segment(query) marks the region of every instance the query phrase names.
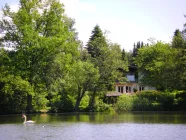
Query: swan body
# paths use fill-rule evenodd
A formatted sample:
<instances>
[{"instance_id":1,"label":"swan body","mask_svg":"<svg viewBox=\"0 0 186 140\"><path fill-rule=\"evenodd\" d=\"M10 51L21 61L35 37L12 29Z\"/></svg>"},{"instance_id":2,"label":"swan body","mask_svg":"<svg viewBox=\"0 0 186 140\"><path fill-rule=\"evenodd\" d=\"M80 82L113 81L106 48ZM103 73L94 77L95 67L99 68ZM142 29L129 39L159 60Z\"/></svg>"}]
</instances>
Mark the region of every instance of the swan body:
<instances>
[{"instance_id":1,"label":"swan body","mask_svg":"<svg viewBox=\"0 0 186 140\"><path fill-rule=\"evenodd\" d=\"M27 121L26 115L22 115L22 118L24 118L24 120L23 124L34 124L35 122L36 121L29 120Z\"/></svg>"}]
</instances>

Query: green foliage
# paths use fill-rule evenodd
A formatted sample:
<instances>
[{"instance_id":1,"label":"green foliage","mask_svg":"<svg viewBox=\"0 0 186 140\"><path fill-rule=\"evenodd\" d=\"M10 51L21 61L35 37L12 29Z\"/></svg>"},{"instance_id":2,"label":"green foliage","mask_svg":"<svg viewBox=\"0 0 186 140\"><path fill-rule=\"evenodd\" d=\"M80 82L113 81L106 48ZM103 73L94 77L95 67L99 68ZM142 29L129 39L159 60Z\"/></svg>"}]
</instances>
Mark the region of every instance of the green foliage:
<instances>
[{"instance_id":1,"label":"green foliage","mask_svg":"<svg viewBox=\"0 0 186 140\"><path fill-rule=\"evenodd\" d=\"M98 67L100 75L99 83L100 84L98 85L107 90L111 90L109 88L109 86L113 84L112 82L116 79L118 75L117 70L119 68L127 69L127 65L122 61L122 55L120 47L118 44L114 44L106 42L106 38L103 34L99 26L97 25L93 28L92 34L87 45L87 49L89 53L91 56L90 61L96 66L94 67Z\"/></svg>"},{"instance_id":2,"label":"green foliage","mask_svg":"<svg viewBox=\"0 0 186 140\"><path fill-rule=\"evenodd\" d=\"M82 99L80 103L79 109L82 111L88 111L89 101L90 100L88 95L85 95Z\"/></svg>"},{"instance_id":3,"label":"green foliage","mask_svg":"<svg viewBox=\"0 0 186 140\"><path fill-rule=\"evenodd\" d=\"M175 106L176 110L181 111L186 111L186 92L184 91L180 91L182 92L177 92L177 94L175 96L174 103L176 107Z\"/></svg>"},{"instance_id":4,"label":"green foliage","mask_svg":"<svg viewBox=\"0 0 186 140\"><path fill-rule=\"evenodd\" d=\"M176 66L174 62L176 61L175 55L176 53L175 49L171 48L169 44L166 44L161 42L157 42L157 43L152 45L148 47L144 47L138 50L138 54L135 59L135 63L137 64L139 73L139 82L140 82L145 85L149 85L161 90L170 89L176 89L177 84L176 78L177 80L177 73L173 70L175 70Z\"/></svg>"},{"instance_id":5,"label":"green foliage","mask_svg":"<svg viewBox=\"0 0 186 140\"><path fill-rule=\"evenodd\" d=\"M128 95L124 94L121 96L119 98L115 106L115 110L118 112L125 111L132 111L130 110L137 111L184 111L186 110L185 105L186 97L186 93L182 91L176 91L172 92L166 91L167 92L153 91L143 91L133 95Z\"/></svg>"},{"instance_id":6,"label":"green foliage","mask_svg":"<svg viewBox=\"0 0 186 140\"><path fill-rule=\"evenodd\" d=\"M144 47L138 50L138 54L136 58L135 57L135 62L138 66L140 74L141 72L141 77L140 82L144 84L145 85L150 85L155 87L160 90L185 90L186 88L186 65L185 67L186 59L186 46L185 33L185 29L182 33L179 29L175 30L173 38L171 44L168 44L160 42L155 43L157 42L152 41L152 45Z\"/></svg>"},{"instance_id":7,"label":"green foliage","mask_svg":"<svg viewBox=\"0 0 186 140\"><path fill-rule=\"evenodd\" d=\"M135 95L137 96L134 106L136 110L149 110L154 111L158 110L159 111L164 110L168 111L169 110L173 110L173 104L174 98L174 94L173 94L169 92L165 92L151 91L143 91Z\"/></svg>"},{"instance_id":8,"label":"green foliage","mask_svg":"<svg viewBox=\"0 0 186 140\"><path fill-rule=\"evenodd\" d=\"M88 42L87 47L88 53L92 55L91 56L92 58L96 58L100 56L101 55L101 51L103 51L100 49L105 49L103 48L107 47L107 43L105 37L103 35L102 31L98 25L96 25L92 31L92 34Z\"/></svg>"},{"instance_id":9,"label":"green foliage","mask_svg":"<svg viewBox=\"0 0 186 140\"><path fill-rule=\"evenodd\" d=\"M185 47L184 44L185 42L182 34L178 28L177 30L175 30L173 39L172 40L172 47L175 48L184 48Z\"/></svg>"},{"instance_id":10,"label":"green foliage","mask_svg":"<svg viewBox=\"0 0 186 140\"><path fill-rule=\"evenodd\" d=\"M97 68L94 68L94 65L91 63L87 61L88 62L76 61L78 62L74 64L70 70L68 84L69 85L68 89L73 93L74 93L74 97L76 98L76 103L74 109L76 111L80 110L79 109L79 106L81 101L85 94L85 92L91 90L94 85L94 83L99 79L99 75L100 76Z\"/></svg>"},{"instance_id":11,"label":"green foliage","mask_svg":"<svg viewBox=\"0 0 186 140\"><path fill-rule=\"evenodd\" d=\"M125 64L126 62L127 66L129 63L129 59L126 51L124 50L126 49L122 49L122 53L121 51L122 57L122 62L123 60Z\"/></svg>"},{"instance_id":12,"label":"green foliage","mask_svg":"<svg viewBox=\"0 0 186 140\"><path fill-rule=\"evenodd\" d=\"M50 101L50 105L51 107L50 111L53 112L57 112L55 113L60 112L69 112L73 111L74 107L74 102L75 102L74 98L69 95L65 96L59 95L54 96Z\"/></svg>"},{"instance_id":13,"label":"green foliage","mask_svg":"<svg viewBox=\"0 0 186 140\"><path fill-rule=\"evenodd\" d=\"M79 42L77 39L76 33L73 27L74 21L66 16L64 12L63 4L56 0L52 0L38 1L39 0L24 1L20 0L20 6L17 12L12 12L9 6L7 4L3 9L3 15L0 21L0 28L7 33L1 38L1 44L12 49L12 52L8 52L9 60L2 59L1 63L9 70L11 66L11 71L14 75L18 75L24 80L28 82L32 86L34 91L32 96L28 96L27 108L32 111L32 104L34 108L36 110L44 107L49 104L50 101L53 97L52 93L60 94L60 86L62 85L57 82L66 79L66 74L73 63L74 63L78 56L78 49ZM56 87L54 93L52 88L53 88Z\"/></svg>"},{"instance_id":14,"label":"green foliage","mask_svg":"<svg viewBox=\"0 0 186 140\"><path fill-rule=\"evenodd\" d=\"M124 94L120 96L115 106L116 111L118 112L127 111L131 111L133 108L133 96L129 96L129 95Z\"/></svg>"},{"instance_id":15,"label":"green foliage","mask_svg":"<svg viewBox=\"0 0 186 140\"><path fill-rule=\"evenodd\" d=\"M111 105L108 105L103 102L105 93L109 90L113 90L113 85L117 79L121 82L125 82L125 78L117 71L120 69L126 71L129 64L137 65L140 73L139 79L142 84L153 86L162 91L171 90L186 90L186 48L185 33L178 30L175 31L172 44L168 44L160 42L155 43L152 39L152 45L144 45L143 42L138 42L134 47L133 53L122 51L119 44L109 42L106 36L98 25L93 28L92 33L87 44L87 50L83 49L83 44L78 40L77 33L74 28L75 21L69 18L65 13L64 5L57 0L20 0L18 11L13 12L7 4L3 9L3 13L0 20L0 28L6 33L0 37L0 43L1 47L10 48L9 52L0 48L0 113L19 113L23 110L33 111L38 111L50 108L52 112L77 111L81 110L110 111L113 109ZM131 96L124 95L120 97L116 106L116 111L139 110L185 110L185 92L163 92L147 91ZM135 57L135 63L133 62L132 56Z\"/></svg>"},{"instance_id":16,"label":"green foliage","mask_svg":"<svg viewBox=\"0 0 186 140\"><path fill-rule=\"evenodd\" d=\"M0 52L0 66L1 64L0 71L0 101L1 99L0 106L0 114L3 113L19 113L23 110L25 110L27 103L27 95L34 95L34 91L32 86L31 86L29 82L21 78L21 76L15 72L14 73L15 66L13 65L12 58L14 54L13 52L9 52L4 50L5 49L1 49Z\"/></svg>"},{"instance_id":17,"label":"green foliage","mask_svg":"<svg viewBox=\"0 0 186 140\"><path fill-rule=\"evenodd\" d=\"M120 78L120 74L117 70L118 68L127 69L127 62L124 62L122 59L122 55L121 50L119 45L117 44L108 43L106 38L103 34L102 31L98 25L96 25L92 31L92 34L87 44L87 50L91 57L89 57L91 63L92 62L94 65L94 67L97 67L99 71L100 77L98 81L96 82L95 83L92 89L92 94L88 94L90 95L90 106L89 104L90 110L93 110L95 101L94 101L96 96L100 96L100 100L102 95L97 93L103 93L102 91L107 92L105 91L111 90L113 89L113 85L115 81L115 80Z\"/></svg>"},{"instance_id":18,"label":"green foliage","mask_svg":"<svg viewBox=\"0 0 186 140\"><path fill-rule=\"evenodd\" d=\"M186 88L185 83L186 85L186 77L185 79L186 73L186 65L185 67L186 59L186 42L185 37L183 33L180 32L182 31L176 30L173 37L172 42L172 49L173 47L176 51L175 58L174 64L175 62L175 68L174 70L176 74L177 79L174 80L177 82L177 87L174 89L181 90L185 90Z\"/></svg>"},{"instance_id":19,"label":"green foliage","mask_svg":"<svg viewBox=\"0 0 186 140\"><path fill-rule=\"evenodd\" d=\"M113 110L113 109L112 105L111 105L104 103L102 99L96 98L95 104L94 111L101 112L112 112Z\"/></svg>"},{"instance_id":20,"label":"green foliage","mask_svg":"<svg viewBox=\"0 0 186 140\"><path fill-rule=\"evenodd\" d=\"M27 94L33 94L33 90L29 83L26 81L17 76L18 77L16 77L12 75L5 76L0 74L1 75L0 82L0 100L1 98L0 107L0 114L9 113L21 113L23 109L24 110L25 110L27 103Z\"/></svg>"}]
</instances>

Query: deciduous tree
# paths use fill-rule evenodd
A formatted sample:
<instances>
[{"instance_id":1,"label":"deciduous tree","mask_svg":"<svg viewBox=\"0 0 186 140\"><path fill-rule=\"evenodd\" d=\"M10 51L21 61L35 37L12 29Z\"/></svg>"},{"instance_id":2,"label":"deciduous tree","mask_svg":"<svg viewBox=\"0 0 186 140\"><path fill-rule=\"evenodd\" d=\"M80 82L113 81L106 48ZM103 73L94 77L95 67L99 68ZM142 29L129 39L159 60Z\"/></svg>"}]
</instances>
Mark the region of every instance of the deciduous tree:
<instances>
[{"instance_id":1,"label":"deciduous tree","mask_svg":"<svg viewBox=\"0 0 186 140\"><path fill-rule=\"evenodd\" d=\"M78 54L79 41L77 41L77 34L74 30L73 25L74 25L74 21L67 17L64 11L64 6L59 1L55 0L20 0L20 5L19 10L13 13L8 5L6 5L3 10L3 17L0 22L0 28L4 31L5 35L1 39L1 43L6 47L11 47L14 52L14 58L13 58L15 70L17 75L21 76L22 79L28 81L34 89L34 96L33 101L32 98L33 95L29 94L28 95L27 109L31 111L33 103L36 106L46 106L47 101L46 99L49 89L50 85L57 79L56 77L64 78L65 72L68 68L73 62ZM64 72L59 68L62 64ZM57 69L59 73L56 74Z\"/></svg>"}]
</instances>

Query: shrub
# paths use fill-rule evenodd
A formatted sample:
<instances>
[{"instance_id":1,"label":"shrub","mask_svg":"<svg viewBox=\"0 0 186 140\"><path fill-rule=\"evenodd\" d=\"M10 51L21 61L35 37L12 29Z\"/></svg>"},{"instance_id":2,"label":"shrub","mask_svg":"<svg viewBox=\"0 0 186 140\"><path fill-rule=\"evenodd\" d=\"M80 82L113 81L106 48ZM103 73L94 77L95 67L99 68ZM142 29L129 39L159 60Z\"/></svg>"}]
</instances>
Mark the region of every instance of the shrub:
<instances>
[{"instance_id":1,"label":"shrub","mask_svg":"<svg viewBox=\"0 0 186 140\"><path fill-rule=\"evenodd\" d=\"M120 112L125 111L131 111L133 108L133 96L132 95L128 95L124 94L120 96L115 106L116 111Z\"/></svg>"},{"instance_id":2,"label":"shrub","mask_svg":"<svg viewBox=\"0 0 186 140\"><path fill-rule=\"evenodd\" d=\"M74 107L74 99L70 96L67 95L66 97L62 97L61 95L56 95L58 96L54 97L53 98L51 101L51 110L49 111L54 112L69 112L73 111Z\"/></svg>"},{"instance_id":3,"label":"shrub","mask_svg":"<svg viewBox=\"0 0 186 140\"><path fill-rule=\"evenodd\" d=\"M177 92L175 98L174 102L175 100L175 106L176 110L181 111L186 111L186 91L180 91L182 92Z\"/></svg>"},{"instance_id":4,"label":"shrub","mask_svg":"<svg viewBox=\"0 0 186 140\"><path fill-rule=\"evenodd\" d=\"M87 95L85 95L82 99L80 103L79 109L81 110L79 111L88 111L89 100L89 96Z\"/></svg>"},{"instance_id":5,"label":"shrub","mask_svg":"<svg viewBox=\"0 0 186 140\"><path fill-rule=\"evenodd\" d=\"M165 91L167 92L161 92L161 97L158 101L160 104L161 102L161 105L164 111L168 111L175 110L174 104L175 100L174 102L175 94L173 92L169 92Z\"/></svg>"},{"instance_id":6,"label":"shrub","mask_svg":"<svg viewBox=\"0 0 186 140\"><path fill-rule=\"evenodd\" d=\"M143 91L137 94L136 93L137 98L134 104L135 108L135 110L152 111L165 111L174 110L174 105L173 107L174 101L174 93L168 92L152 91L148 90L150 91Z\"/></svg>"},{"instance_id":7,"label":"shrub","mask_svg":"<svg viewBox=\"0 0 186 140\"><path fill-rule=\"evenodd\" d=\"M150 110L151 102L146 98L141 98L138 96L136 96L133 100L133 109L137 111L145 111Z\"/></svg>"},{"instance_id":8,"label":"shrub","mask_svg":"<svg viewBox=\"0 0 186 140\"><path fill-rule=\"evenodd\" d=\"M132 95L128 95L124 94L121 96L119 98L118 102L117 102L115 107L116 111L128 111L132 110L139 111L186 111L186 92L180 91L169 92L169 91L162 92L158 91L152 91L148 90L150 91L144 91L136 93L138 94Z\"/></svg>"},{"instance_id":9,"label":"shrub","mask_svg":"<svg viewBox=\"0 0 186 140\"><path fill-rule=\"evenodd\" d=\"M113 110L113 109L112 105L107 104L103 102L103 100L97 98L96 101L94 109L94 111L101 112L112 112Z\"/></svg>"}]
</instances>

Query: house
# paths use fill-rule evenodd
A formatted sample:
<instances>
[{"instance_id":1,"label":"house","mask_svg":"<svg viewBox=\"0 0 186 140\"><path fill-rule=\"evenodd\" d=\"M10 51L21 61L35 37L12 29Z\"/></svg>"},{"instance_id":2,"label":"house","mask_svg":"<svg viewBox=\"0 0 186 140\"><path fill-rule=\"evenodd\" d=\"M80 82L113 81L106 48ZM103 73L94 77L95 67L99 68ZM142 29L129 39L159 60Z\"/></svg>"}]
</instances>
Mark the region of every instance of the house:
<instances>
[{"instance_id":1,"label":"house","mask_svg":"<svg viewBox=\"0 0 186 140\"><path fill-rule=\"evenodd\" d=\"M127 77L127 82L124 83L118 82L115 83L115 91L109 92L106 94L106 97L117 97L123 94L132 94L138 91L149 90L155 90L155 88L153 87L140 85L138 82L138 80L137 67L135 66L129 66L129 70L126 74L125 72L126 79ZM112 101L116 99L112 99L111 103L116 101ZM122 71L121 68L120 71Z\"/></svg>"}]
</instances>

